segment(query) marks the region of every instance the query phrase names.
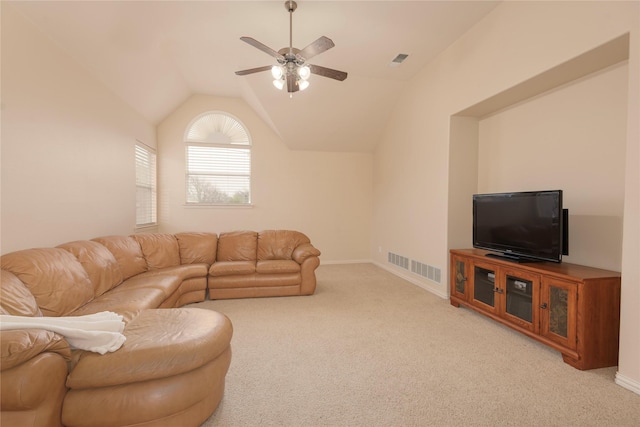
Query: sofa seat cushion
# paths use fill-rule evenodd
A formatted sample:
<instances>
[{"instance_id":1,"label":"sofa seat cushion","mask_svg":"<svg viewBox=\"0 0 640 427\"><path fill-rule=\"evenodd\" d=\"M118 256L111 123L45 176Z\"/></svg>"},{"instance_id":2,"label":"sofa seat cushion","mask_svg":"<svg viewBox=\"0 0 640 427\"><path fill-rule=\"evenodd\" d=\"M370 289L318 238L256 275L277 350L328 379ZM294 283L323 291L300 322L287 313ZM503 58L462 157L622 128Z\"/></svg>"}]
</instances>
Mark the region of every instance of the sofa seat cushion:
<instances>
[{"instance_id":1,"label":"sofa seat cushion","mask_svg":"<svg viewBox=\"0 0 640 427\"><path fill-rule=\"evenodd\" d=\"M256 270L256 265L255 261L223 261L214 263L209 269L209 275L214 277L236 275L244 275L253 274Z\"/></svg>"},{"instance_id":2,"label":"sofa seat cushion","mask_svg":"<svg viewBox=\"0 0 640 427\"><path fill-rule=\"evenodd\" d=\"M136 276L126 280L121 285L102 295L72 313L75 317L80 315L98 313L102 311L112 311L119 313L160 307L165 300L180 286L181 280L174 276L158 276L152 278Z\"/></svg>"},{"instance_id":3,"label":"sofa seat cushion","mask_svg":"<svg viewBox=\"0 0 640 427\"><path fill-rule=\"evenodd\" d=\"M148 286L140 287L119 287L95 299L71 314L75 316L98 313L104 311L112 311L118 313L155 308L159 307L166 298L166 293L160 288Z\"/></svg>"},{"instance_id":4,"label":"sofa seat cushion","mask_svg":"<svg viewBox=\"0 0 640 427\"><path fill-rule=\"evenodd\" d=\"M76 390L120 385L146 381L178 375L198 368L215 359L229 348L232 334L231 322L222 314L214 311L194 308L143 310L127 324L123 332L127 339L119 350L104 355L88 352L83 352L67 379L67 387Z\"/></svg>"},{"instance_id":5,"label":"sofa seat cushion","mask_svg":"<svg viewBox=\"0 0 640 427\"><path fill-rule=\"evenodd\" d=\"M162 307L166 306L166 301L175 296L176 291L188 281L195 279L202 278L201 289L205 291L206 287L207 264L194 264L185 266L170 267L165 269L149 271L132 277L124 281L121 285L102 295L74 312L73 315L93 314L102 311L113 311L119 313L138 310ZM193 284L187 287L192 290Z\"/></svg>"},{"instance_id":6,"label":"sofa seat cushion","mask_svg":"<svg viewBox=\"0 0 640 427\"><path fill-rule=\"evenodd\" d=\"M134 277L152 281L154 277L163 276L171 276L181 280L182 281L193 278L203 277L207 276L209 266L206 264L191 264L187 265L183 265L164 268L157 270L152 270Z\"/></svg>"},{"instance_id":7,"label":"sofa seat cushion","mask_svg":"<svg viewBox=\"0 0 640 427\"><path fill-rule=\"evenodd\" d=\"M262 274L268 274L291 273L296 273L300 272L300 265L296 262L292 260L268 260L264 261L258 261L256 265L256 272Z\"/></svg>"}]
</instances>

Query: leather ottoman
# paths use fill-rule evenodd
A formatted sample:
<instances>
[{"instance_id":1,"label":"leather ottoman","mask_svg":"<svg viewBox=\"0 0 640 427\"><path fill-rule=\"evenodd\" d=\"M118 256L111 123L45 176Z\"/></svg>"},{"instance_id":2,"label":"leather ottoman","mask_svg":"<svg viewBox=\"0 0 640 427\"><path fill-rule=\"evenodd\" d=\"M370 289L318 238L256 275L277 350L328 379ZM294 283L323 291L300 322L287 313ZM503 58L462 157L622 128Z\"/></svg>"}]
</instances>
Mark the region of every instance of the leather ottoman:
<instances>
[{"instance_id":1,"label":"leather ottoman","mask_svg":"<svg viewBox=\"0 0 640 427\"><path fill-rule=\"evenodd\" d=\"M230 365L231 357L230 341L232 336L232 325L227 317L218 312L194 308L148 309L132 315L124 330L126 341L119 350L103 355L87 352L80 352L67 379L68 392L63 402L62 423L68 427L132 426L158 426L162 425L199 426L215 411L223 395L226 374Z\"/></svg>"}]
</instances>

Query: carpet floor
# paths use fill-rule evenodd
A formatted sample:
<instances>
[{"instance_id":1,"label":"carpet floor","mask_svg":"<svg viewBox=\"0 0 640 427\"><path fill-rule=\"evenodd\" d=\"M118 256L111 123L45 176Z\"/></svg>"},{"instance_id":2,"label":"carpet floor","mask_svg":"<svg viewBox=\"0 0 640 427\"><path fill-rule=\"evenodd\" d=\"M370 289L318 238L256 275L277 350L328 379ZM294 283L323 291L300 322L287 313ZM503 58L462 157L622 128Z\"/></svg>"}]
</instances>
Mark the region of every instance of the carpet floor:
<instances>
[{"instance_id":1,"label":"carpet floor","mask_svg":"<svg viewBox=\"0 0 640 427\"><path fill-rule=\"evenodd\" d=\"M226 378L225 395L217 410L202 426L285 426L289 427L342 426L640 426L640 396L614 384L616 367L581 372L564 363L560 353L467 309L453 307L448 302L372 264L321 265L317 271L317 290L313 296L207 301L190 305L222 312L230 318L234 327L232 363Z\"/></svg>"}]
</instances>

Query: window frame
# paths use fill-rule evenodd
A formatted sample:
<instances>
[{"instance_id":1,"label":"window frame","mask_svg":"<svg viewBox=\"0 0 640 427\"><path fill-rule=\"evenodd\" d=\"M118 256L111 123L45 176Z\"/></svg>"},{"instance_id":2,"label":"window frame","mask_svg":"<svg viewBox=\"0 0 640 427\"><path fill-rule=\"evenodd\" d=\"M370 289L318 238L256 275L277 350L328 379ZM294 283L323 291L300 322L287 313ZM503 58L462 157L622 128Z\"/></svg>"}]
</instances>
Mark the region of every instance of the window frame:
<instances>
[{"instance_id":1,"label":"window frame","mask_svg":"<svg viewBox=\"0 0 640 427\"><path fill-rule=\"evenodd\" d=\"M183 141L185 148L185 180L184 184L185 206L192 207L206 207L243 208L252 207L252 138L246 125L236 116L225 111L211 110L199 114L190 121L184 132ZM230 200L226 201L196 201L190 200L190 184L192 176L199 176L217 178L247 178L246 201L233 201L234 195L223 191ZM214 152L217 149L224 151L239 150L244 151L248 157L246 164L247 173L226 171L222 169L215 169L208 173L191 169L190 165L193 159L190 155L190 147L203 148L212 148ZM219 142L189 137L190 132L196 123L208 116L219 116L232 122L241 129L241 133L246 136L246 141L235 143L231 142L231 136L219 130L218 133L230 140ZM217 157L210 153L213 157L211 168L216 161L224 161L224 156ZM214 191L218 190L214 186Z\"/></svg>"},{"instance_id":2,"label":"window frame","mask_svg":"<svg viewBox=\"0 0 640 427\"><path fill-rule=\"evenodd\" d=\"M136 141L135 146L135 155L136 195L135 229L140 229L158 226L157 215L157 153L155 149L145 144L140 141ZM143 156L148 156L150 164L148 168L143 168L150 179L146 180L139 174L141 165L139 162ZM142 208L141 203L148 210L148 214L143 216L148 217L149 221L143 222L139 222L140 217L139 213ZM148 198L142 200L139 190L142 189L149 192Z\"/></svg>"}]
</instances>

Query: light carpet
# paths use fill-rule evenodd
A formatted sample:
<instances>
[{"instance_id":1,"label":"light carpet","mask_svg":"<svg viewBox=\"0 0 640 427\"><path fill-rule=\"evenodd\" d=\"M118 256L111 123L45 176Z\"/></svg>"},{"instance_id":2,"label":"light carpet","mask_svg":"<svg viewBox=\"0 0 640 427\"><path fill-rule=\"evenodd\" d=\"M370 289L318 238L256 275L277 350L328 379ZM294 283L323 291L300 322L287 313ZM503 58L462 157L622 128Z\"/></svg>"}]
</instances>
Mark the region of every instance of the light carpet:
<instances>
[{"instance_id":1,"label":"light carpet","mask_svg":"<svg viewBox=\"0 0 640 427\"><path fill-rule=\"evenodd\" d=\"M614 384L615 367L588 371L579 371L564 363L559 353L467 309L453 307L448 302L372 264L321 265L317 271L318 286L314 296L205 301L190 306L216 310L227 315L233 323L232 362L226 378L225 395L217 410L202 426L569 426L640 426L640 396Z\"/></svg>"}]
</instances>

